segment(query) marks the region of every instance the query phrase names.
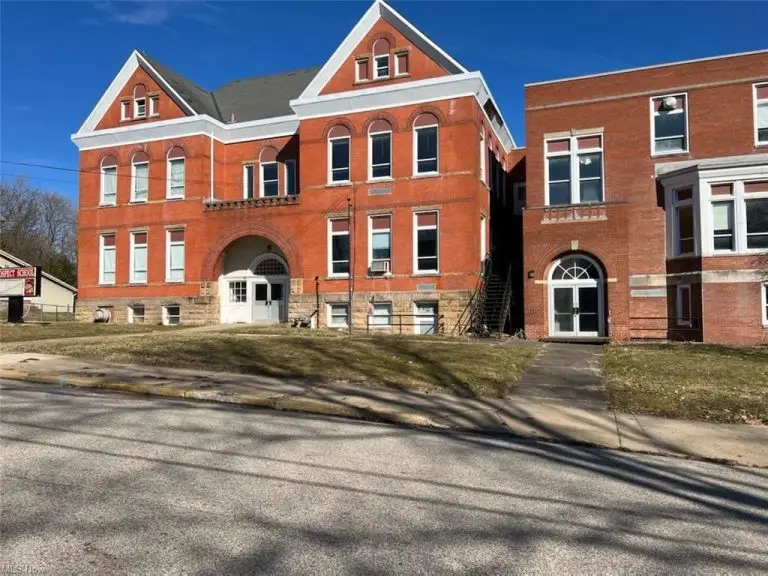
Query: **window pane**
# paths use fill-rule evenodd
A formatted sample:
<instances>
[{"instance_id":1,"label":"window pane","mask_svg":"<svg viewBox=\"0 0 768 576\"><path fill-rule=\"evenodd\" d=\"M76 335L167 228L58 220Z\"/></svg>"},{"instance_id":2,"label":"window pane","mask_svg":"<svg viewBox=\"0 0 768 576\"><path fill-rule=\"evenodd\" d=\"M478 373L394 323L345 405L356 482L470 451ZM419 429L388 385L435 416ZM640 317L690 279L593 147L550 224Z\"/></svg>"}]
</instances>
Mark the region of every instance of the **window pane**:
<instances>
[{"instance_id":1,"label":"window pane","mask_svg":"<svg viewBox=\"0 0 768 576\"><path fill-rule=\"evenodd\" d=\"M745 200L747 217L747 247L753 249L762 248L768 248L768 198L763 199Z\"/></svg>"},{"instance_id":2,"label":"window pane","mask_svg":"<svg viewBox=\"0 0 768 576\"><path fill-rule=\"evenodd\" d=\"M278 176L278 169L276 163L271 163L267 164L262 164L262 172L264 181L277 180Z\"/></svg>"},{"instance_id":3,"label":"window pane","mask_svg":"<svg viewBox=\"0 0 768 576\"><path fill-rule=\"evenodd\" d=\"M581 179L592 178L598 178L602 176L602 153L583 154L579 155L579 175ZM550 180L557 180L560 178L554 178L550 177Z\"/></svg>"},{"instance_id":4,"label":"window pane","mask_svg":"<svg viewBox=\"0 0 768 576\"><path fill-rule=\"evenodd\" d=\"M278 196L279 193L278 188L278 183L275 179L274 181L264 182L264 196L269 197Z\"/></svg>"},{"instance_id":5,"label":"window pane","mask_svg":"<svg viewBox=\"0 0 768 576\"><path fill-rule=\"evenodd\" d=\"M733 216L732 211L733 205L730 203L721 203L713 204L713 226L715 234L721 234L730 233L732 229Z\"/></svg>"},{"instance_id":6,"label":"window pane","mask_svg":"<svg viewBox=\"0 0 768 576\"><path fill-rule=\"evenodd\" d=\"M106 249L103 253L103 271L105 274L109 273L114 274L115 270L115 249Z\"/></svg>"},{"instance_id":7,"label":"window pane","mask_svg":"<svg viewBox=\"0 0 768 576\"><path fill-rule=\"evenodd\" d=\"M179 187L183 187L184 183L184 160L179 159L177 160L173 160L170 162L171 188Z\"/></svg>"},{"instance_id":8,"label":"window pane","mask_svg":"<svg viewBox=\"0 0 768 576\"><path fill-rule=\"evenodd\" d=\"M656 141L655 146L655 152L681 151L686 149L684 136L679 138L675 138Z\"/></svg>"},{"instance_id":9,"label":"window pane","mask_svg":"<svg viewBox=\"0 0 768 576\"><path fill-rule=\"evenodd\" d=\"M389 177L391 174L391 134L379 134L371 136L372 177Z\"/></svg>"},{"instance_id":10,"label":"window pane","mask_svg":"<svg viewBox=\"0 0 768 576\"><path fill-rule=\"evenodd\" d=\"M602 179L594 180L585 181L580 183L580 202L602 202Z\"/></svg>"},{"instance_id":11,"label":"window pane","mask_svg":"<svg viewBox=\"0 0 768 576\"><path fill-rule=\"evenodd\" d=\"M141 270L146 270L147 266L147 250L146 246L135 246L134 249L134 270L138 271Z\"/></svg>"},{"instance_id":12,"label":"window pane","mask_svg":"<svg viewBox=\"0 0 768 576\"><path fill-rule=\"evenodd\" d=\"M549 174L549 182L562 181L570 181L571 174L570 171L570 157L566 156L561 157L548 158Z\"/></svg>"},{"instance_id":13,"label":"window pane","mask_svg":"<svg viewBox=\"0 0 768 576\"><path fill-rule=\"evenodd\" d=\"M693 211L693 206L677 207L678 225L679 253L683 254L688 253L693 253L695 244L693 238L694 234Z\"/></svg>"},{"instance_id":14,"label":"window pane","mask_svg":"<svg viewBox=\"0 0 768 576\"><path fill-rule=\"evenodd\" d=\"M143 200L147 198L147 194L148 182L147 178L148 174L148 164L141 164L139 165L135 165L134 182L134 200Z\"/></svg>"},{"instance_id":15,"label":"window pane","mask_svg":"<svg viewBox=\"0 0 768 576\"><path fill-rule=\"evenodd\" d=\"M430 127L417 130L417 160L436 159L437 155L437 127Z\"/></svg>"},{"instance_id":16,"label":"window pane","mask_svg":"<svg viewBox=\"0 0 768 576\"><path fill-rule=\"evenodd\" d=\"M654 117L655 129L655 135L656 139L677 136L684 136L685 132L685 113L670 113L660 112Z\"/></svg>"},{"instance_id":17,"label":"window pane","mask_svg":"<svg viewBox=\"0 0 768 576\"><path fill-rule=\"evenodd\" d=\"M571 197L570 182L549 184L549 205L564 205L571 204Z\"/></svg>"},{"instance_id":18,"label":"window pane","mask_svg":"<svg viewBox=\"0 0 768 576\"><path fill-rule=\"evenodd\" d=\"M116 195L117 169L116 167L104 168L103 183L104 188L103 193L104 197L102 201L106 204L114 203Z\"/></svg>"},{"instance_id":19,"label":"window pane","mask_svg":"<svg viewBox=\"0 0 768 576\"><path fill-rule=\"evenodd\" d=\"M253 186L254 182L253 177L253 166L245 166L245 198L253 198L253 193L254 189Z\"/></svg>"},{"instance_id":20,"label":"window pane","mask_svg":"<svg viewBox=\"0 0 768 576\"><path fill-rule=\"evenodd\" d=\"M375 260L383 260L390 259L391 252L390 247L390 232L378 232L373 234L372 235L372 258Z\"/></svg>"},{"instance_id":21,"label":"window pane","mask_svg":"<svg viewBox=\"0 0 768 576\"><path fill-rule=\"evenodd\" d=\"M295 162L286 162L286 192L288 195L292 195L296 194L296 166Z\"/></svg>"},{"instance_id":22,"label":"window pane","mask_svg":"<svg viewBox=\"0 0 768 576\"><path fill-rule=\"evenodd\" d=\"M419 257L437 257L437 229L429 229L427 230L418 230L417 235L417 253Z\"/></svg>"},{"instance_id":23,"label":"window pane","mask_svg":"<svg viewBox=\"0 0 768 576\"><path fill-rule=\"evenodd\" d=\"M345 260L349 260L349 236L346 234L342 235L332 235L332 261Z\"/></svg>"},{"instance_id":24,"label":"window pane","mask_svg":"<svg viewBox=\"0 0 768 576\"><path fill-rule=\"evenodd\" d=\"M184 245L173 245L170 247L169 280L183 280L184 268Z\"/></svg>"},{"instance_id":25,"label":"window pane","mask_svg":"<svg viewBox=\"0 0 768 576\"><path fill-rule=\"evenodd\" d=\"M757 105L757 124L758 128L763 129L768 129L768 102L764 102Z\"/></svg>"},{"instance_id":26,"label":"window pane","mask_svg":"<svg viewBox=\"0 0 768 576\"><path fill-rule=\"evenodd\" d=\"M417 172L422 173L437 172L437 160L436 159L432 160L417 160Z\"/></svg>"},{"instance_id":27,"label":"window pane","mask_svg":"<svg viewBox=\"0 0 768 576\"><path fill-rule=\"evenodd\" d=\"M332 169L337 170L335 169L348 168L349 166L349 139L332 140Z\"/></svg>"}]
</instances>

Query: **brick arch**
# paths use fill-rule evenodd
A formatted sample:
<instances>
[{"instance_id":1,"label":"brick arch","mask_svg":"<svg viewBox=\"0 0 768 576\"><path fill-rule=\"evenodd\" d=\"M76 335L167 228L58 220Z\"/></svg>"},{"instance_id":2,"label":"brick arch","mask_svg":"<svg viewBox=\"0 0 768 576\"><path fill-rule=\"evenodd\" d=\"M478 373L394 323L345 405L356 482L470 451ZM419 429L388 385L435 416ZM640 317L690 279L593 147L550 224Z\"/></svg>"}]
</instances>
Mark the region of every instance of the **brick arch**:
<instances>
[{"instance_id":1,"label":"brick arch","mask_svg":"<svg viewBox=\"0 0 768 576\"><path fill-rule=\"evenodd\" d=\"M183 150L185 158L189 157L189 151L188 147L185 142L179 141L169 140L164 143L163 148L163 154L166 159L171 150L175 148L180 148Z\"/></svg>"},{"instance_id":2,"label":"brick arch","mask_svg":"<svg viewBox=\"0 0 768 576\"><path fill-rule=\"evenodd\" d=\"M121 157L119 149L107 149L102 151L98 158L97 164L97 168L101 168L104 159L110 156L116 159L118 166L122 165L121 164Z\"/></svg>"},{"instance_id":3,"label":"brick arch","mask_svg":"<svg viewBox=\"0 0 768 576\"><path fill-rule=\"evenodd\" d=\"M136 153L142 152L148 156L150 163L154 158L151 152L149 144L145 143L134 146L128 150L128 163L131 163L133 158Z\"/></svg>"},{"instance_id":4,"label":"brick arch","mask_svg":"<svg viewBox=\"0 0 768 576\"><path fill-rule=\"evenodd\" d=\"M373 53L373 47L376 41L380 39L386 39L389 43L389 50L396 48L396 42L394 36L388 32L382 31L372 36L369 40L367 44L367 52L372 55Z\"/></svg>"},{"instance_id":5,"label":"brick arch","mask_svg":"<svg viewBox=\"0 0 768 576\"><path fill-rule=\"evenodd\" d=\"M338 117L340 118L335 118L328 122L324 128L323 133L323 140L327 140L330 132L332 128L338 125L342 125L348 128L350 132L352 137L354 137L358 135L357 131L352 121L344 117Z\"/></svg>"},{"instance_id":6,"label":"brick arch","mask_svg":"<svg viewBox=\"0 0 768 576\"><path fill-rule=\"evenodd\" d=\"M399 128L397 120L390 114L384 111L380 111L372 115L365 121L363 129L363 134L368 134L371 125L375 122L379 120L383 120L389 123L391 127L393 132L398 132Z\"/></svg>"},{"instance_id":7,"label":"brick arch","mask_svg":"<svg viewBox=\"0 0 768 576\"><path fill-rule=\"evenodd\" d=\"M445 125L445 118L442 112L438 108L431 105L422 105L417 108L408 118L407 127L409 129L413 128L413 124L418 116L424 113L429 113L434 114L437 118L440 126Z\"/></svg>"},{"instance_id":8,"label":"brick arch","mask_svg":"<svg viewBox=\"0 0 768 576\"><path fill-rule=\"evenodd\" d=\"M223 230L210 245L200 269L200 278L204 281L213 281L217 279L223 252L231 244L241 238L249 236L262 236L280 248L287 260L291 277L298 278L303 277L303 268L300 254L290 237L271 223L262 221L254 221L252 222L244 222L234 226L230 226Z\"/></svg>"},{"instance_id":9,"label":"brick arch","mask_svg":"<svg viewBox=\"0 0 768 576\"><path fill-rule=\"evenodd\" d=\"M562 244L550 250L540 258L535 269L535 278L538 280L547 280L549 271L553 263L558 259L565 256L583 254L590 257L594 260L601 266L605 282L609 278L613 278L617 277L617 273L615 264L609 255L599 248L589 245L583 245L580 240L578 249L575 250L571 248L570 244Z\"/></svg>"}]
</instances>

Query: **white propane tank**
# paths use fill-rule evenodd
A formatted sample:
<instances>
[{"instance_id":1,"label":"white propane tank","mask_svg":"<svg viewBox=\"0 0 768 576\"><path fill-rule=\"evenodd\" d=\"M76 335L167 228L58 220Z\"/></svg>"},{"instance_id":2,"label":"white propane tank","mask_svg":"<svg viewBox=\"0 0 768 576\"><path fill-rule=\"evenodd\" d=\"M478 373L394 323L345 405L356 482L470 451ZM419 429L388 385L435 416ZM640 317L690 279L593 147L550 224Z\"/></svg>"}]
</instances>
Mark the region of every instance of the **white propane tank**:
<instances>
[{"instance_id":1,"label":"white propane tank","mask_svg":"<svg viewBox=\"0 0 768 576\"><path fill-rule=\"evenodd\" d=\"M106 323L110 321L111 317L111 311L106 308L97 308L94 313L93 317L93 321L97 323Z\"/></svg>"}]
</instances>

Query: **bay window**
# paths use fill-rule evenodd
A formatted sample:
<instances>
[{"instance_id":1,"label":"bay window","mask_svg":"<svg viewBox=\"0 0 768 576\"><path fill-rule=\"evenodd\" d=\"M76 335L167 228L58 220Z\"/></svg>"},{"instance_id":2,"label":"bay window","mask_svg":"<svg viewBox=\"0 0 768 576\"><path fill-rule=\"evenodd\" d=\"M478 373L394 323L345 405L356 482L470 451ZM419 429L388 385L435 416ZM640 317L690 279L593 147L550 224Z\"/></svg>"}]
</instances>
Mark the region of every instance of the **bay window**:
<instances>
[{"instance_id":1,"label":"bay window","mask_svg":"<svg viewBox=\"0 0 768 576\"><path fill-rule=\"evenodd\" d=\"M755 249L764 250L768 250L768 196L761 198L745 198L746 226L746 247L750 250Z\"/></svg>"}]
</instances>

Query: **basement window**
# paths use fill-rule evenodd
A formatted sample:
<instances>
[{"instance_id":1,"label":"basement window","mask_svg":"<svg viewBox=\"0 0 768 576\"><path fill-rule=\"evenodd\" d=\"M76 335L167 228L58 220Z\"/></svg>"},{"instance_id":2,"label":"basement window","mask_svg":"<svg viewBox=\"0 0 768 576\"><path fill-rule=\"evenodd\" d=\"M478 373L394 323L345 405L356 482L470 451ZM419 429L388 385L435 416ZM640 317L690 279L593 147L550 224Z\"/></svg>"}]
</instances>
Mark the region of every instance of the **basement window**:
<instances>
[{"instance_id":1,"label":"basement window","mask_svg":"<svg viewBox=\"0 0 768 576\"><path fill-rule=\"evenodd\" d=\"M128 317L128 323L137 324L145 324L145 309L144 305L135 304L128 307L127 315Z\"/></svg>"},{"instance_id":2,"label":"basement window","mask_svg":"<svg viewBox=\"0 0 768 576\"><path fill-rule=\"evenodd\" d=\"M163 325L177 325L181 324L180 305L165 305L163 308Z\"/></svg>"}]
</instances>

